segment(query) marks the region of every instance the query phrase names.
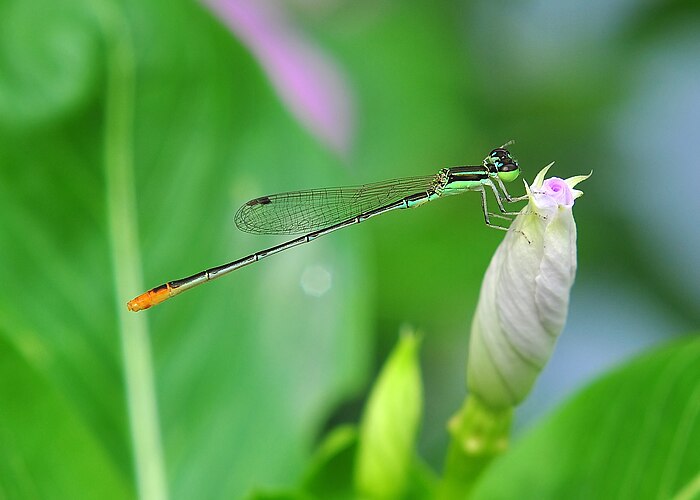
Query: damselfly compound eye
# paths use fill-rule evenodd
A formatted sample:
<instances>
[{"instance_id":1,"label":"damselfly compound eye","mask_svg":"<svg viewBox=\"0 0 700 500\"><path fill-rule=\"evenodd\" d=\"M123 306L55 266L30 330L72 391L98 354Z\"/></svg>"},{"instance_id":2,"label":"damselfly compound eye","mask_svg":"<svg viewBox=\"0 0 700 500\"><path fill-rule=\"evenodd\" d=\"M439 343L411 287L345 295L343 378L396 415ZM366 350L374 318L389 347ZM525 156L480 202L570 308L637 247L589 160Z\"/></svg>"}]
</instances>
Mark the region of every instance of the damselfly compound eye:
<instances>
[{"instance_id":1,"label":"damselfly compound eye","mask_svg":"<svg viewBox=\"0 0 700 500\"><path fill-rule=\"evenodd\" d=\"M491 152L484 161L484 165L488 167L491 172L506 171L510 171L518 168L517 163L512 157L508 150L502 147L492 150ZM508 166L512 164L511 170L503 170L504 166Z\"/></svg>"}]
</instances>

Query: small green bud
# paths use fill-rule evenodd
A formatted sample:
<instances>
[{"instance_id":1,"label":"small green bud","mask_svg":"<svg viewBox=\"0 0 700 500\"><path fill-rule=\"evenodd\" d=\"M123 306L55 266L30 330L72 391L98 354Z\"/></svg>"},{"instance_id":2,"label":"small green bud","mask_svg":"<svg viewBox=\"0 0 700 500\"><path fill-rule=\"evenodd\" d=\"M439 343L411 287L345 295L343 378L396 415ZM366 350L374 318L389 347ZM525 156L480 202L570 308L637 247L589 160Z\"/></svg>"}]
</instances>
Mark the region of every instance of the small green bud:
<instances>
[{"instance_id":1,"label":"small green bud","mask_svg":"<svg viewBox=\"0 0 700 500\"><path fill-rule=\"evenodd\" d=\"M414 456L414 448L416 435L421 416L422 398L422 388L418 358L419 341L415 334L408 332L402 332L401 338L383 368L369 398L361 423L359 445L356 459L355 478L356 489L361 496L368 498L396 498L403 492L409 479L410 469Z\"/></svg>"}]
</instances>

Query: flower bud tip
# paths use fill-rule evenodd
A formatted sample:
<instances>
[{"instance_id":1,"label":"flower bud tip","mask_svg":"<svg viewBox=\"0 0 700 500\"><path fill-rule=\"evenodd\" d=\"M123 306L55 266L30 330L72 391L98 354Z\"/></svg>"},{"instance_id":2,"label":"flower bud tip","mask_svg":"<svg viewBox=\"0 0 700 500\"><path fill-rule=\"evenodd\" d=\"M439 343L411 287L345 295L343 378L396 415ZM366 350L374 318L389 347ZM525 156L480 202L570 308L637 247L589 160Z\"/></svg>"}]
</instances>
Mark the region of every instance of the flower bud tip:
<instances>
[{"instance_id":1,"label":"flower bud tip","mask_svg":"<svg viewBox=\"0 0 700 500\"><path fill-rule=\"evenodd\" d=\"M536 176L532 184L533 187L538 188L542 187L544 180L545 176L550 168L554 165L555 162L553 161L542 169Z\"/></svg>"}]
</instances>

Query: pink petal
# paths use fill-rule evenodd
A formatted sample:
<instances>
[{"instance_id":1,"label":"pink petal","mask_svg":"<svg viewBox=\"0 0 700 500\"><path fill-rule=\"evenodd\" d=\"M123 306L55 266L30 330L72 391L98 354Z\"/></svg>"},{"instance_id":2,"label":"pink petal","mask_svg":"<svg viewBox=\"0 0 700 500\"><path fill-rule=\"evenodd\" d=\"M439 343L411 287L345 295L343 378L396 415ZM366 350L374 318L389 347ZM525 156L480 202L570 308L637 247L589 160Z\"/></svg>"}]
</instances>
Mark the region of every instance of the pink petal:
<instances>
[{"instance_id":1,"label":"pink petal","mask_svg":"<svg viewBox=\"0 0 700 500\"><path fill-rule=\"evenodd\" d=\"M207 5L220 17L257 58L280 97L293 115L312 133L325 144L341 154L347 152L351 145L353 132L354 112L349 85L337 65L293 26L277 3L273 3L266 0L203 0Z\"/></svg>"},{"instance_id":2,"label":"pink petal","mask_svg":"<svg viewBox=\"0 0 700 500\"><path fill-rule=\"evenodd\" d=\"M564 180L556 177L552 177L544 181L542 188L542 192L548 196L559 205L569 207L573 206L574 200L574 192Z\"/></svg>"}]
</instances>

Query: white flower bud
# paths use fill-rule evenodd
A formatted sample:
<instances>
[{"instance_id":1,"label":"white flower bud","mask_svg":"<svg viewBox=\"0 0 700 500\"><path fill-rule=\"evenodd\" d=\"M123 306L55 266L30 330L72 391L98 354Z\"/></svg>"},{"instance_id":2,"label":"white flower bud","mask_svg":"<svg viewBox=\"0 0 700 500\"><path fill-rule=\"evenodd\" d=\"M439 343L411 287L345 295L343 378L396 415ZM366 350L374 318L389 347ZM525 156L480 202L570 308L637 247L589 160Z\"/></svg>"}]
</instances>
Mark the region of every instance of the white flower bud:
<instances>
[{"instance_id":1,"label":"white flower bud","mask_svg":"<svg viewBox=\"0 0 700 500\"><path fill-rule=\"evenodd\" d=\"M478 304L472 326L467 375L467 382L470 392L492 408L499 409L515 406L526 397L540 372L548 360L566 320L570 289L574 280L576 268L576 227L572 213L573 201L583 193L572 188L589 176L579 176L564 180L557 178L543 179L551 164L537 175L531 188L525 183L530 202L516 218L492 259L483 281Z\"/></svg>"}]
</instances>

